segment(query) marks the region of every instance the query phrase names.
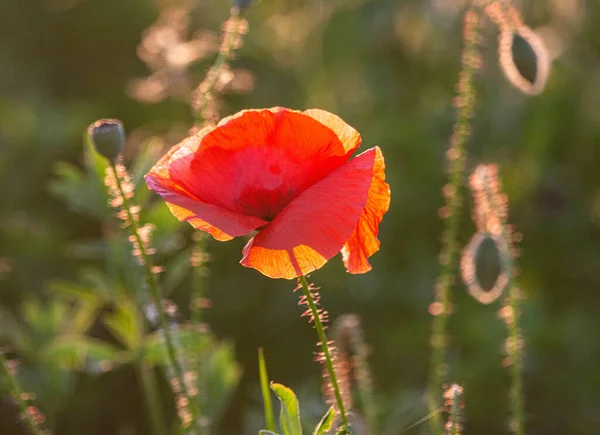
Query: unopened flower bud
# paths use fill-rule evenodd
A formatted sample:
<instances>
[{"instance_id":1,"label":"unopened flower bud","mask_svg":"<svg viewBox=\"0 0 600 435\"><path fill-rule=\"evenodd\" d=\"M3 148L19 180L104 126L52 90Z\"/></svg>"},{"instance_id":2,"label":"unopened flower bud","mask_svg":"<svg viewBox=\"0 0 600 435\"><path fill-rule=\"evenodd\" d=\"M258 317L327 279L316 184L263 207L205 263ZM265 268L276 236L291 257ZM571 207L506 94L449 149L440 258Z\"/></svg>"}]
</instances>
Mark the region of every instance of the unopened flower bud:
<instances>
[{"instance_id":1,"label":"unopened flower bud","mask_svg":"<svg viewBox=\"0 0 600 435\"><path fill-rule=\"evenodd\" d=\"M236 7L242 12L249 7L252 2L252 0L234 0L233 2Z\"/></svg>"},{"instance_id":2,"label":"unopened flower bud","mask_svg":"<svg viewBox=\"0 0 600 435\"><path fill-rule=\"evenodd\" d=\"M121 153L125 143L125 131L121 121L114 119L101 119L90 125L88 129L88 134L91 142L94 146L98 153L110 160L115 160L117 156Z\"/></svg>"}]
</instances>

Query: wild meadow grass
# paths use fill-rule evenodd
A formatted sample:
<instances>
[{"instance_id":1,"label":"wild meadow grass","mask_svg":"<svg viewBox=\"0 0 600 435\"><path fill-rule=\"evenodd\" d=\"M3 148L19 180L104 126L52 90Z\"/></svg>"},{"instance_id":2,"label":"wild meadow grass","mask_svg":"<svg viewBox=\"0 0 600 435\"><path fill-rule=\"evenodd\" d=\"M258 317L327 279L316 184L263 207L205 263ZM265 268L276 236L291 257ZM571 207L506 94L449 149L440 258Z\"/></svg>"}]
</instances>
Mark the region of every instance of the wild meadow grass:
<instances>
[{"instance_id":1,"label":"wild meadow grass","mask_svg":"<svg viewBox=\"0 0 600 435\"><path fill-rule=\"evenodd\" d=\"M82 270L79 281L55 281L51 286L61 297L33 329L52 331L39 364L65 379L76 372L105 373L133 367L139 382L148 431L153 434L214 434L244 370L236 363L232 344L219 339L206 321L203 311L210 307L210 295L205 290L204 279L210 268L210 250L205 231L221 242L243 234L255 234L244 250L243 264L271 277L293 278L288 290L299 293L300 317L306 317L316 333L315 361L321 364L323 400L328 408L315 424L313 413L307 418L295 391L270 378L269 348L257 349L263 410L262 434L383 434L385 415L377 390L377 375L369 366L370 348L358 315L345 314L331 320L321 297L328 290L318 288L319 269L339 250L349 273L365 273L372 267L366 259L379 250L378 227L390 203L381 150L374 148L349 160L360 140L357 132L335 115L323 111L295 112L278 109L245 112L221 122L221 95L225 90L247 92L253 85L243 71L235 71L231 64L251 28L244 16L251 2L238 2L223 25L220 40L198 31L190 36L192 1L160 7L157 21L143 34L137 53L151 72L147 78L133 80L128 89L131 96L151 105L168 97L187 101L196 123L188 126L189 138L162 158L165 148L160 138L152 138L126 156L128 138L120 120L104 119L90 125L86 141L84 170L62 164L52 190L76 210L84 211L103 226L103 268ZM508 403L506 433L524 435L528 429L524 402L523 365L527 332L521 325L523 293L519 288L517 259L520 234L510 223L509 200L501 185L503 167L471 159L468 152L481 90L477 75L484 74L482 50L491 25L499 38L498 62L508 82L529 96L543 92L551 68L542 40L526 26L512 2L475 0L463 12L461 65L452 106L457 110L446 156L447 181L442 188L445 203L439 212L443 227L438 276L429 310L431 320L429 380L422 388L423 415L397 429L397 433L461 434L470 414L463 398L471 394L460 379L451 378L449 351L454 347L448 324L459 309L452 295L462 286L482 305L494 304L506 327L503 357L497 364L508 371ZM293 193L293 198L273 214L242 215L240 210L214 211L220 197L207 206L207 200L189 193L195 186L174 178L185 171L179 165L184 159L190 168L200 167L193 157L219 138L231 148L258 133L241 128L252 125L250 117L261 117L256 129L273 118L273 132L301 122L311 131L310 139L336 137L343 146L344 165L368 166L366 185L359 181L358 168L332 182L334 169ZM23 387L19 364L26 348L21 336L0 351L3 379L15 405L15 417L30 434L53 434L52 420L37 402L35 391ZM300 217L284 231L273 229L293 202L318 183L351 193L327 196L319 213L339 208L345 211L317 216L296 211ZM478 263L485 249L495 260L496 274L490 285L482 281ZM530 48L535 61L527 72L513 55L516 38ZM235 200L256 208L272 200L273 193L259 189ZM172 298L189 273L192 284L187 306L178 307ZM469 242L461 239L461 223L471 213L476 231ZM195 83L192 65L208 57L213 58L203 78ZM318 230L303 242L304 219L313 219ZM90 332L93 324L100 324L112 339L99 338ZM344 215L356 214L349 231L343 234ZM169 208L143 187L145 173L149 187L163 197ZM269 168L256 168L251 176L263 177ZM164 43L165 33L176 39L175 47ZM309 178L320 168L316 164L306 171ZM194 233L186 229L177 219L192 224ZM286 239L301 240L289 250ZM265 161L276 164L273 149ZM175 49L188 53L176 61ZM313 206L316 200L302 202L304 208ZM342 242L332 251L331 239ZM344 184L347 177L357 177L354 183ZM291 129L290 137L306 133ZM226 197L228 186L219 186ZM396 169L387 165L388 175Z\"/></svg>"}]
</instances>

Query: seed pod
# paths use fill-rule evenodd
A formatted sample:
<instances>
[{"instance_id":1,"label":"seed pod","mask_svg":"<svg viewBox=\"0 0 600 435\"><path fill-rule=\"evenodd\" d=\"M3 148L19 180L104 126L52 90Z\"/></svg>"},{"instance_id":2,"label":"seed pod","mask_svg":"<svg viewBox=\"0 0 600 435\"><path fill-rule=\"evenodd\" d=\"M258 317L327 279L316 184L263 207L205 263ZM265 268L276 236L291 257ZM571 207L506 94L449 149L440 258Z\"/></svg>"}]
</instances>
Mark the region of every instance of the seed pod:
<instances>
[{"instance_id":1,"label":"seed pod","mask_svg":"<svg viewBox=\"0 0 600 435\"><path fill-rule=\"evenodd\" d=\"M522 25L516 30L507 27L501 33L499 37L499 61L506 78L516 87L526 94L534 95L542 92L545 86L548 76L550 68L550 62L548 54L542 40L536 33L526 26Z\"/></svg>"},{"instance_id":2,"label":"seed pod","mask_svg":"<svg viewBox=\"0 0 600 435\"><path fill-rule=\"evenodd\" d=\"M243 11L248 8L251 4L253 0L234 0L234 5L241 11Z\"/></svg>"},{"instance_id":3,"label":"seed pod","mask_svg":"<svg viewBox=\"0 0 600 435\"><path fill-rule=\"evenodd\" d=\"M486 304L490 304L500 297L506 287L508 280L508 272L506 269L506 262L502 260L505 254L500 250L500 246L496 236L490 233L484 232L477 232L472 238L468 245L464 249L461 260L461 276L471 295L481 303Z\"/></svg>"},{"instance_id":4,"label":"seed pod","mask_svg":"<svg viewBox=\"0 0 600 435\"><path fill-rule=\"evenodd\" d=\"M91 142L94 146L98 153L110 160L115 160L121 152L125 144L125 131L121 121L114 119L102 119L95 122L88 127L88 134Z\"/></svg>"}]
</instances>

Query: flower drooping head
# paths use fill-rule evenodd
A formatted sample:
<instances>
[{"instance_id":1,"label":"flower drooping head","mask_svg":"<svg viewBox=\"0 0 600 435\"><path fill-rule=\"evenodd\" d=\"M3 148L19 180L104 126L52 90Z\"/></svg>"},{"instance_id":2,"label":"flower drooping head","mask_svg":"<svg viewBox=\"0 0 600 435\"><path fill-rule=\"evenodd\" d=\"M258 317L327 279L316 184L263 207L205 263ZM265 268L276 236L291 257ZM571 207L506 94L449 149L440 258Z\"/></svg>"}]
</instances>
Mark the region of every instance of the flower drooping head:
<instances>
[{"instance_id":1,"label":"flower drooping head","mask_svg":"<svg viewBox=\"0 0 600 435\"><path fill-rule=\"evenodd\" d=\"M282 108L247 110L224 119L215 127L207 127L173 147L145 176L148 187L163 197L173 214L180 220L209 233L217 240L224 241L259 230L244 248L241 264L258 270L268 277L292 279L320 268L340 250L349 273L364 273L372 269L367 259L379 249L378 228L384 214L389 208L390 192L385 180L383 155L378 147L372 148L354 158L350 158L362 141L358 132L332 113L314 109L300 112Z\"/></svg>"}]
</instances>

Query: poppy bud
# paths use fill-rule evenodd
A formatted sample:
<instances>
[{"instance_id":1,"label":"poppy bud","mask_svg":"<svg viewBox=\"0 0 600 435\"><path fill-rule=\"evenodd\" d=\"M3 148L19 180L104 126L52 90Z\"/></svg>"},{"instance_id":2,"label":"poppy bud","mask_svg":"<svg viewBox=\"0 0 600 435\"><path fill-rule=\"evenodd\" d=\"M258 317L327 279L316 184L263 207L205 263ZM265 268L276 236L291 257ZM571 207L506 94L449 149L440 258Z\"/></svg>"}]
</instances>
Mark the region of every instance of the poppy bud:
<instances>
[{"instance_id":1,"label":"poppy bud","mask_svg":"<svg viewBox=\"0 0 600 435\"><path fill-rule=\"evenodd\" d=\"M125 143L125 131L121 121L114 119L102 119L95 122L88 127L88 134L91 142L94 146L98 153L110 160L114 160L121 152Z\"/></svg>"},{"instance_id":2,"label":"poppy bud","mask_svg":"<svg viewBox=\"0 0 600 435\"><path fill-rule=\"evenodd\" d=\"M234 0L234 5L241 11L243 11L249 7L252 2L252 0Z\"/></svg>"}]
</instances>

